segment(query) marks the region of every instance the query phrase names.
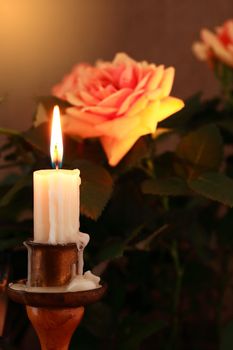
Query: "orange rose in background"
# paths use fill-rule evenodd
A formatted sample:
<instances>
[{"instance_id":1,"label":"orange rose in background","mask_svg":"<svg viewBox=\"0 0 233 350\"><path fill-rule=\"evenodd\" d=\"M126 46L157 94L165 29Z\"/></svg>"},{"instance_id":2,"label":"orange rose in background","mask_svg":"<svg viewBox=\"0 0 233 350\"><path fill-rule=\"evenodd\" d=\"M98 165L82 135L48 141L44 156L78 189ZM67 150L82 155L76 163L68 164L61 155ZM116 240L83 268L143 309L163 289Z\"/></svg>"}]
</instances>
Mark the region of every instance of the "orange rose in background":
<instances>
[{"instance_id":1,"label":"orange rose in background","mask_svg":"<svg viewBox=\"0 0 233 350\"><path fill-rule=\"evenodd\" d=\"M106 154L110 165L115 166L126 154L138 139L143 135L155 133L158 123L172 114L180 110L184 105L183 100L169 96L172 88L174 77L174 68L170 67L165 69L163 65L158 66L144 62L136 62L124 53L118 53L112 62L108 62L98 61L96 65L80 64L74 67L70 74L65 77L62 82L53 88L53 94L58 97L66 100L73 106L66 109L66 113L63 117L63 127L65 132L72 135L77 135L83 138L91 138L96 137L100 138L101 143Z\"/></svg>"},{"instance_id":2,"label":"orange rose in background","mask_svg":"<svg viewBox=\"0 0 233 350\"><path fill-rule=\"evenodd\" d=\"M205 61L209 61L211 62L214 58L233 68L233 20L227 20L221 27L217 27L214 34L207 29L201 29L201 36L202 42L198 42L194 43L192 48L195 55L201 60Z\"/></svg>"}]
</instances>

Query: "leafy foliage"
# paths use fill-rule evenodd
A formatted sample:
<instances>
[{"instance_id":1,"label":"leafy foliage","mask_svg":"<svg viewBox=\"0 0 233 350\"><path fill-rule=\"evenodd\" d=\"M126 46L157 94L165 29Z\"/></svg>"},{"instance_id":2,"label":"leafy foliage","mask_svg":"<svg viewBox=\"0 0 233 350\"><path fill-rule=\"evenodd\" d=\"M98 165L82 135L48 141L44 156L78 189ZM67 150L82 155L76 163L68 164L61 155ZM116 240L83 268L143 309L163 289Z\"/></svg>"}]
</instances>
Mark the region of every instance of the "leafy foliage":
<instances>
[{"instance_id":1,"label":"leafy foliage","mask_svg":"<svg viewBox=\"0 0 233 350\"><path fill-rule=\"evenodd\" d=\"M172 178L161 179L149 180L145 180L143 184L142 185L142 189L143 193L164 196L186 196L190 194L190 191L184 179L176 177L170 177Z\"/></svg>"},{"instance_id":2,"label":"leafy foliage","mask_svg":"<svg viewBox=\"0 0 233 350\"><path fill-rule=\"evenodd\" d=\"M222 144L222 139L219 131L217 127L213 125L207 125L185 135L181 140L178 146L176 151L177 161L176 167L177 172L184 176L188 178L195 178L200 174L206 171L211 170L216 170L219 168L222 158L223 153Z\"/></svg>"},{"instance_id":3,"label":"leafy foliage","mask_svg":"<svg viewBox=\"0 0 233 350\"><path fill-rule=\"evenodd\" d=\"M91 348L102 349L130 350L159 348L164 349L206 349L229 348L232 338L231 322L225 329L224 324L233 318L229 293L232 284L233 222L232 216L233 196L233 153L230 146L233 142L233 109L217 98L203 102L199 93L188 100L184 109L158 125L171 131L158 138L147 136L140 139L116 168L110 168L98 140L82 140L65 135L65 168L79 168L81 172L81 231L91 233L91 240L85 252L86 267L92 269L109 283L108 295L102 302L88 308L82 325L73 339L71 348L83 350ZM17 164L17 171L3 178L0 185L0 249L11 256L12 272L17 275L19 267L14 265L13 261L23 240L32 235L32 172L37 169L49 167L49 121L53 104L59 104L64 112L67 106L64 102L47 96L39 99L33 127L22 133L12 130L0 129L6 140L1 147L2 169L9 170ZM161 150L161 144L169 145L168 149Z\"/></svg>"},{"instance_id":4,"label":"leafy foliage","mask_svg":"<svg viewBox=\"0 0 233 350\"><path fill-rule=\"evenodd\" d=\"M210 199L218 201L228 206L233 207L233 180L222 174L218 173L205 173L196 179L189 181L189 187L201 195L202 195Z\"/></svg>"},{"instance_id":5,"label":"leafy foliage","mask_svg":"<svg viewBox=\"0 0 233 350\"><path fill-rule=\"evenodd\" d=\"M77 168L80 170L82 178L81 195L81 212L88 217L92 219L96 219L99 217L103 210L111 195L112 191L113 183L112 178L108 171L101 166L86 160L77 160L72 164L72 168Z\"/></svg>"}]
</instances>

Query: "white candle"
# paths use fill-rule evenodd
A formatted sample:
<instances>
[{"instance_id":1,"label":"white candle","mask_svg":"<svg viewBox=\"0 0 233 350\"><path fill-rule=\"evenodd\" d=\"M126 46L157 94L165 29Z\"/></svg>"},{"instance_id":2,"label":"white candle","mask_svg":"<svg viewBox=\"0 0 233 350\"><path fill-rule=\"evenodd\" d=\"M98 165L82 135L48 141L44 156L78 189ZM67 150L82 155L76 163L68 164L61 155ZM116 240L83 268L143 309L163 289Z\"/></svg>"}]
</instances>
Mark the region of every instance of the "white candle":
<instances>
[{"instance_id":1,"label":"white candle","mask_svg":"<svg viewBox=\"0 0 233 350\"><path fill-rule=\"evenodd\" d=\"M79 236L79 187L81 182L79 170L57 170L40 170L34 172L34 241L39 242L55 244L60 243L68 243L73 242L78 243L80 237Z\"/></svg>"},{"instance_id":2,"label":"white candle","mask_svg":"<svg viewBox=\"0 0 233 350\"><path fill-rule=\"evenodd\" d=\"M51 159L53 164L56 169L34 171L34 241L42 243L58 244L59 243L69 243L73 242L80 243L79 226L80 205L79 201L80 173L78 169L72 170L60 170L63 154L63 149L62 134L60 120L60 114L58 106L54 106L50 150Z\"/></svg>"}]
</instances>

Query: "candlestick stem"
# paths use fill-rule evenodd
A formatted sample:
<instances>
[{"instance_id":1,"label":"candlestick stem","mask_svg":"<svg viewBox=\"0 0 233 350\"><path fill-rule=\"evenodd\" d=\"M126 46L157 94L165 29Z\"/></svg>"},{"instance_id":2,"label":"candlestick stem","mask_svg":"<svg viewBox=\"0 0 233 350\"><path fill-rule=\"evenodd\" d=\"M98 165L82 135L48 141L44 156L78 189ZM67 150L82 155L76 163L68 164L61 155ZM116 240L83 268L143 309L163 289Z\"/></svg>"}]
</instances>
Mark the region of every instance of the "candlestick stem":
<instances>
[{"instance_id":1,"label":"candlestick stem","mask_svg":"<svg viewBox=\"0 0 233 350\"><path fill-rule=\"evenodd\" d=\"M39 338L42 350L68 350L69 344L72 336L76 328L80 323L84 313L84 307L72 308L40 308L28 306L26 308L28 316L34 327L36 331Z\"/></svg>"}]
</instances>

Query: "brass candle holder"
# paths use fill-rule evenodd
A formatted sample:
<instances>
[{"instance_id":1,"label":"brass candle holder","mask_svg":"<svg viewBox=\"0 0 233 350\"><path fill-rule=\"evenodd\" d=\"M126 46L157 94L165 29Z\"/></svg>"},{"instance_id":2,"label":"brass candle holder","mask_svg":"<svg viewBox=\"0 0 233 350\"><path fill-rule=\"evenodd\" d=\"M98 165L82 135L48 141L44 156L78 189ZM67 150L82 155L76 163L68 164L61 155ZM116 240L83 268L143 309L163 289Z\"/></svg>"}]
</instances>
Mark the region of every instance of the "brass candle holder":
<instances>
[{"instance_id":1,"label":"brass candle holder","mask_svg":"<svg viewBox=\"0 0 233 350\"><path fill-rule=\"evenodd\" d=\"M8 295L14 301L25 305L28 316L36 331L40 341L42 350L67 350L73 333L79 324L83 316L85 306L99 301L104 295L107 288L106 284L102 284L100 288L84 291L79 291L63 292L57 291L51 292L22 289L14 288L14 284L8 285ZM28 279L16 282L29 287L61 287L67 285L71 280L74 274L75 266L78 262L78 253L76 243L49 245L51 244L37 243L30 241L26 241L25 244L28 250Z\"/></svg>"}]
</instances>

